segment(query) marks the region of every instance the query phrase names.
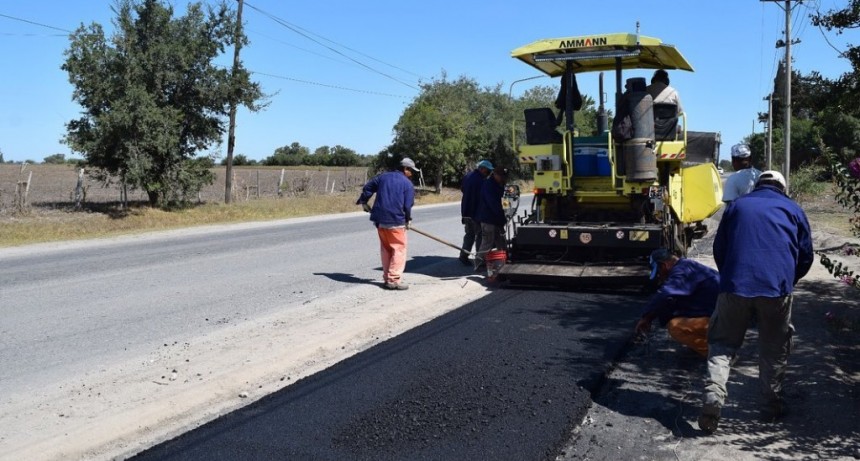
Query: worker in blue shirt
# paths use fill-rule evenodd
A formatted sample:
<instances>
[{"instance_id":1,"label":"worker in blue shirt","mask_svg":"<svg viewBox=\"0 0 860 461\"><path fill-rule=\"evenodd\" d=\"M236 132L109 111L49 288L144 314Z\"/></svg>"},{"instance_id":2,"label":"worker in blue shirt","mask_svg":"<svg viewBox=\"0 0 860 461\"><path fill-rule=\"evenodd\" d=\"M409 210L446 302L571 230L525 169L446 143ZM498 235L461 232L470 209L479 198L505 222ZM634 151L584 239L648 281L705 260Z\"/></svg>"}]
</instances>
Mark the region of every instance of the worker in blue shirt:
<instances>
[{"instance_id":1,"label":"worker in blue shirt","mask_svg":"<svg viewBox=\"0 0 860 461\"><path fill-rule=\"evenodd\" d=\"M759 177L753 191L730 202L723 213L713 244L713 254L720 273L720 291L715 312L711 319L708 336L709 352L704 401L698 424L703 431L711 433L716 430L727 394L726 386L732 363L750 325L754 321L758 330L759 352L759 378L764 399L761 415L765 421L774 421L785 414L782 386L792 342L793 326L791 322L792 288L810 270L814 257L809 221L801 207L785 195L786 181L778 171L765 171Z\"/></svg>"},{"instance_id":2,"label":"worker in blue shirt","mask_svg":"<svg viewBox=\"0 0 860 461\"><path fill-rule=\"evenodd\" d=\"M502 203L508 176L508 168L495 168L489 179L482 183L478 205L474 218L480 223L482 239L479 251L476 255L476 268L479 269L484 263L484 257L491 249L506 250L506 240L505 227L507 220Z\"/></svg>"},{"instance_id":3,"label":"worker in blue shirt","mask_svg":"<svg viewBox=\"0 0 860 461\"><path fill-rule=\"evenodd\" d=\"M469 259L469 252L472 250L473 244L476 251L480 250L481 242L481 231L480 222L474 219L479 203L481 186L493 170L493 166L491 162L487 160L481 160L473 170L466 174L462 180L461 185L462 198L461 201L461 221L464 226L464 237L459 260L463 265L470 265L474 263Z\"/></svg>"},{"instance_id":4,"label":"worker in blue shirt","mask_svg":"<svg viewBox=\"0 0 860 461\"><path fill-rule=\"evenodd\" d=\"M660 286L643 310L642 316L635 326L635 331L639 334L649 333L653 321L658 320L661 326L666 327L669 334L673 339L695 351L703 357L708 357L707 334L708 324L715 307L719 288L719 273L714 269L691 259L677 257L664 248L653 251L650 257L652 280L657 280Z\"/></svg>"},{"instance_id":5,"label":"worker in blue shirt","mask_svg":"<svg viewBox=\"0 0 860 461\"><path fill-rule=\"evenodd\" d=\"M365 184L356 203L362 206L365 211L370 213L370 219L376 227L380 243L380 252L383 271L383 288L391 290L406 290L410 286L401 280L405 268L407 256L407 230L412 220L411 213L414 202L414 187L411 179L414 172L420 172L414 161L409 158L402 158L398 170L383 173L373 178ZM376 197L372 206L368 202L374 194Z\"/></svg>"}]
</instances>

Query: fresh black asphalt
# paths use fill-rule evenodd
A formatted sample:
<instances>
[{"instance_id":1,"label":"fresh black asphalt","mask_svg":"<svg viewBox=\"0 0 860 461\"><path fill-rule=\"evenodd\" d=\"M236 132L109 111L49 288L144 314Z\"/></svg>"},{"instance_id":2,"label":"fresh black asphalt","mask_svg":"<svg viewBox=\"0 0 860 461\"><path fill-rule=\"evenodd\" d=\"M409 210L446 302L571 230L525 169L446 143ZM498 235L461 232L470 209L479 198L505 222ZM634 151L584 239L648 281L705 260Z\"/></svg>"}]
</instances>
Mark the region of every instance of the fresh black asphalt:
<instances>
[{"instance_id":1,"label":"fresh black asphalt","mask_svg":"<svg viewBox=\"0 0 860 461\"><path fill-rule=\"evenodd\" d=\"M590 405L592 392L600 385L607 368L628 343L644 297L607 294L592 294L502 289L376 346L260 400L135 456L133 460L545 460L554 458ZM409 292L420 297L420 286Z\"/></svg>"}]
</instances>

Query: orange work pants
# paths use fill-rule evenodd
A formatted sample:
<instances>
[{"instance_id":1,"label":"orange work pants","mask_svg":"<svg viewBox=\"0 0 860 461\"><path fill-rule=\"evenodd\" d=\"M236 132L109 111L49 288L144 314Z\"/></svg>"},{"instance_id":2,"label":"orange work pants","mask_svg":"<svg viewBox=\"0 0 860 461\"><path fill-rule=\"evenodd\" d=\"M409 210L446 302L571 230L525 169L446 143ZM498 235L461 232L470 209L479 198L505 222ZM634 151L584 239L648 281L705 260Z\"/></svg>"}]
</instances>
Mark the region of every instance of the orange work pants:
<instances>
[{"instance_id":1,"label":"orange work pants","mask_svg":"<svg viewBox=\"0 0 860 461\"><path fill-rule=\"evenodd\" d=\"M707 330L710 317L697 317L693 318L675 317L670 320L667 325L667 330L671 337L680 343L692 349L704 357L708 356Z\"/></svg>"},{"instance_id":2,"label":"orange work pants","mask_svg":"<svg viewBox=\"0 0 860 461\"><path fill-rule=\"evenodd\" d=\"M407 230L405 227L393 228L385 228L377 227L380 244L381 261L383 270L383 279L385 283L399 283L406 265L407 249Z\"/></svg>"}]
</instances>

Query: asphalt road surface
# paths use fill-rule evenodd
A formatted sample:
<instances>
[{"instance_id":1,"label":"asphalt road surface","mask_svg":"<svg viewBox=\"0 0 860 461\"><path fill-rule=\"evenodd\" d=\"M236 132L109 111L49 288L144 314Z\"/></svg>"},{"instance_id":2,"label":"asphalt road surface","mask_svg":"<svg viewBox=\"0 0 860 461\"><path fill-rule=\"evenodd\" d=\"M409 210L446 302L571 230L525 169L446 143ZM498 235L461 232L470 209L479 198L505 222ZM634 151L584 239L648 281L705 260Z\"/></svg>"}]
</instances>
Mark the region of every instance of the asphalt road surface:
<instances>
[{"instance_id":1,"label":"asphalt road surface","mask_svg":"<svg viewBox=\"0 0 860 461\"><path fill-rule=\"evenodd\" d=\"M497 290L488 296L386 342L252 404L136 456L133 460L354 460L461 460L465 459L526 460L554 459L590 406L590 391L597 389L609 364L630 337L630 327L637 315L637 298L612 295L510 290Z\"/></svg>"},{"instance_id":2,"label":"asphalt road surface","mask_svg":"<svg viewBox=\"0 0 860 461\"><path fill-rule=\"evenodd\" d=\"M542 291L494 290L482 298L405 333L140 455L144 459L549 459L568 438L589 405L589 396L628 337L643 297ZM1 416L0 445L14 442L18 448L55 446L50 438L28 446L29 432L52 429L72 440L71 428L83 429L100 419L95 411L106 396L88 390L106 373L125 373L116 364L139 363L136 372L153 375L148 385L157 392L170 389L157 360L169 345L201 344L198 339L272 315L299 315L311 306L393 295L383 290L356 288L380 284L377 237L364 212L339 216L206 228L93 241L29 246L0 250L0 349L0 405L22 409L29 400L37 405L19 414ZM410 234L408 273L449 281L481 279L456 262L457 251L430 239ZM448 241L459 242L462 234L457 204L416 208L414 225ZM433 287L419 285L396 296L416 300ZM73 394L79 400L71 405L52 396ZM80 391L52 384L76 381ZM43 459L94 459L64 457L61 453Z\"/></svg>"},{"instance_id":3,"label":"asphalt road surface","mask_svg":"<svg viewBox=\"0 0 860 461\"><path fill-rule=\"evenodd\" d=\"M123 238L0 249L0 314L4 320L0 324L0 395L58 379L82 369L94 369L125 357L144 354L157 346L215 330L227 323L262 315L278 309L301 309L304 303L354 283L374 283L380 279L377 236L365 213L355 213L350 215L241 226L221 226ZM460 238L459 208L450 205L415 209L415 223L435 235L454 240ZM455 251L417 235L410 241L411 271L458 256Z\"/></svg>"},{"instance_id":4,"label":"asphalt road surface","mask_svg":"<svg viewBox=\"0 0 860 461\"><path fill-rule=\"evenodd\" d=\"M591 405L591 395L598 393L611 364L620 356L631 340L630 329L645 298L641 296L507 289L503 289L299 382L253 404L137 455L133 460L262 460L279 459L302 460L553 460L573 443L574 433ZM720 213L708 221L712 232L690 249L691 257L709 254Z\"/></svg>"}]
</instances>

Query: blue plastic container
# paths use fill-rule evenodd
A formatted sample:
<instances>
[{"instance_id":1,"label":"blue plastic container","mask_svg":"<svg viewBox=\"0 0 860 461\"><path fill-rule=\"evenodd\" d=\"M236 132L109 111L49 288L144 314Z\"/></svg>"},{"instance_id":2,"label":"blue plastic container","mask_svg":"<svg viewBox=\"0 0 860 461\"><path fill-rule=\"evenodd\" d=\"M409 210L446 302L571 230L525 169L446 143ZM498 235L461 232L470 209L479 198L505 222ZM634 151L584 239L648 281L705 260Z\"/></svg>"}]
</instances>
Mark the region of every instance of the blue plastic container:
<instances>
[{"instance_id":1,"label":"blue plastic container","mask_svg":"<svg viewBox=\"0 0 860 461\"><path fill-rule=\"evenodd\" d=\"M597 176L611 176L611 167L608 156L608 150L598 150L595 157L596 161L595 165L596 171Z\"/></svg>"},{"instance_id":2,"label":"blue plastic container","mask_svg":"<svg viewBox=\"0 0 860 461\"><path fill-rule=\"evenodd\" d=\"M596 151L590 148L578 148L574 150L574 176L596 176L598 167L597 160Z\"/></svg>"}]
</instances>

